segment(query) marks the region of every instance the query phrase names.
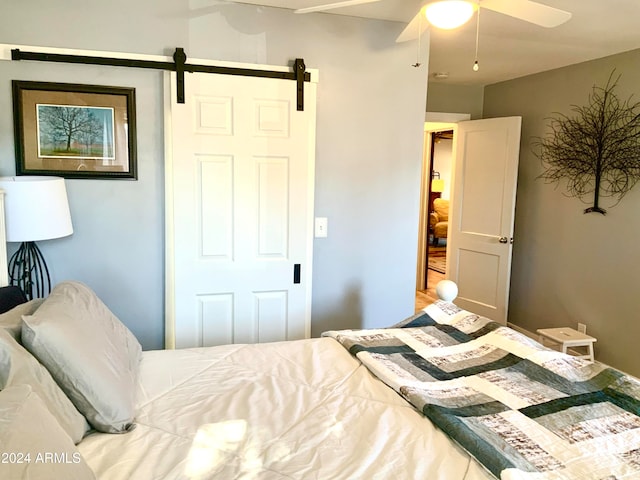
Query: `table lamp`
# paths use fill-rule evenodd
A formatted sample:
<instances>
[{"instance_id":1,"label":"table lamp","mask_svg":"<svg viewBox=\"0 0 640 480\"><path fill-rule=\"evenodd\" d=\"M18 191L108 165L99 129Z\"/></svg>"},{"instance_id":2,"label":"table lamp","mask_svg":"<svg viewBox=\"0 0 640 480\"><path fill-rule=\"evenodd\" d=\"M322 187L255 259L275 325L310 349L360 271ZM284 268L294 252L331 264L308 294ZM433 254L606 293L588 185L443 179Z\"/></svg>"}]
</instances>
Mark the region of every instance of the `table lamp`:
<instances>
[{"instance_id":1,"label":"table lamp","mask_svg":"<svg viewBox=\"0 0 640 480\"><path fill-rule=\"evenodd\" d=\"M436 286L436 293L439 299L448 302L452 302L457 297L458 293L458 288L456 283L450 280L441 280Z\"/></svg>"},{"instance_id":2,"label":"table lamp","mask_svg":"<svg viewBox=\"0 0 640 480\"><path fill-rule=\"evenodd\" d=\"M442 193L444 190L445 183L443 179L434 179L432 180L431 191L433 192L437 192Z\"/></svg>"},{"instance_id":3,"label":"table lamp","mask_svg":"<svg viewBox=\"0 0 640 480\"><path fill-rule=\"evenodd\" d=\"M21 242L20 248L11 256L8 265L10 284L19 286L29 299L43 297L51 291L51 285L49 271L43 256L35 242L64 237L72 234L73 230L64 179L57 177L31 176L20 176L18 177L0 177L0 189L5 190L5 215L7 242Z\"/></svg>"}]
</instances>

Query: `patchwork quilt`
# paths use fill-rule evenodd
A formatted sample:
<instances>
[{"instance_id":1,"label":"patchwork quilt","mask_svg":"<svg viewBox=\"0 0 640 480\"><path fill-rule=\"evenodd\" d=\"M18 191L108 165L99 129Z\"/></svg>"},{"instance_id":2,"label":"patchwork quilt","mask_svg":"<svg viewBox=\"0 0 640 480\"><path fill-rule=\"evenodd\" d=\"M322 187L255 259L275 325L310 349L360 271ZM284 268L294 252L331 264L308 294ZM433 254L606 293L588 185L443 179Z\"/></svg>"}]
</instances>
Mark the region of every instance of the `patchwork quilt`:
<instances>
[{"instance_id":1,"label":"patchwork quilt","mask_svg":"<svg viewBox=\"0 0 640 480\"><path fill-rule=\"evenodd\" d=\"M337 340L384 382L395 390L479 461L497 478L508 480L516 479L601 480L640 479L640 381L613 369L548 349L518 332L482 317L460 309L453 304L439 301L415 316L388 329L331 331L324 334Z\"/></svg>"}]
</instances>

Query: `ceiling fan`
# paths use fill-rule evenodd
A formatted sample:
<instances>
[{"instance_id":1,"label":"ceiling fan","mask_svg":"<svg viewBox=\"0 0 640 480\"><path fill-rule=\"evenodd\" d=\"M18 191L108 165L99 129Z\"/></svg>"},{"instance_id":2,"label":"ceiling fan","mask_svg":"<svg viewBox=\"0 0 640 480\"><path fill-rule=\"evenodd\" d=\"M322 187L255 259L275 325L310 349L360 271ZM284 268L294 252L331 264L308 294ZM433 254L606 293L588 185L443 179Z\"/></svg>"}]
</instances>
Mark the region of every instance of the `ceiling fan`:
<instances>
[{"instance_id":1,"label":"ceiling fan","mask_svg":"<svg viewBox=\"0 0 640 480\"><path fill-rule=\"evenodd\" d=\"M429 27L430 21L423 21L425 17L425 10L437 4L448 4L447 6L466 4L469 15L462 23L469 19L475 9L484 8L544 27L551 28L566 22L571 18L571 13L530 0L442 0L438 1L433 0L429 1L423 1L419 10L396 40L396 42L402 42L418 38L421 33ZM295 13L305 13L326 11L344 7L377 2L381 0L345 0L296 10Z\"/></svg>"}]
</instances>

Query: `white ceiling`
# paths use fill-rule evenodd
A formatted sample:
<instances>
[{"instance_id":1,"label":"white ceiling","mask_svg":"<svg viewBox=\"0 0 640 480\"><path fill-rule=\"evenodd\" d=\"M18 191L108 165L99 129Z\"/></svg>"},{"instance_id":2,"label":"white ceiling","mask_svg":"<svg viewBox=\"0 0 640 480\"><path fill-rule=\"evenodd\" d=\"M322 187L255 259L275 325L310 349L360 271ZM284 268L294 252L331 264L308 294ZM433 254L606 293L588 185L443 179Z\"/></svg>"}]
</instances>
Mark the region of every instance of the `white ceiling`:
<instances>
[{"instance_id":1,"label":"white ceiling","mask_svg":"<svg viewBox=\"0 0 640 480\"><path fill-rule=\"evenodd\" d=\"M445 31L432 28L429 67L430 79L437 72L446 72L450 75L446 82L459 85L485 85L634 49L640 48L640 28L637 23L640 16L640 0L536 0L547 5L571 12L573 17L566 23L556 28L548 29L484 9L481 9L479 45L479 72L472 71L475 52L476 24L475 17L464 26L454 31ZM420 0L382 0L376 3L336 9L323 13L311 13L306 15L318 15L335 14L398 21L398 35L403 29L405 24L412 19L424 1ZM335 0L232 0L243 3L294 9L329 3Z\"/></svg>"}]
</instances>

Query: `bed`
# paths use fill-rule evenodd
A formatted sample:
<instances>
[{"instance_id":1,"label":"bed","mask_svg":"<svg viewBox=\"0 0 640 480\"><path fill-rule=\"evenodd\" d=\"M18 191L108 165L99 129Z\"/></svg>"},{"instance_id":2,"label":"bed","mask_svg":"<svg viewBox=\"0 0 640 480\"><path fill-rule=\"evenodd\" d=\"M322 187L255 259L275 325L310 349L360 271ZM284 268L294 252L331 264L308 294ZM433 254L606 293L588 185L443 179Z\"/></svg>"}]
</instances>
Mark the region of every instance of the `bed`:
<instances>
[{"instance_id":1,"label":"bed","mask_svg":"<svg viewBox=\"0 0 640 480\"><path fill-rule=\"evenodd\" d=\"M39 419L47 412L23 413L0 434L2 449L16 455L30 453L30 463L15 464L22 459L15 456L0 460L0 478L37 478L39 467L45 468L42 478L50 478L55 469L63 469L55 478L143 479L252 479L381 479L412 478L484 480L492 477L417 410L376 377L341 345L330 337L256 345L230 345L191 349L141 352L128 332L85 284L64 282L56 286L47 300L22 303L0 317L0 366L10 369L9 378L0 379L0 408L4 408L2 394L29 385L52 411L74 409L50 392L58 384L80 413L49 416L46 430L32 425L23 417ZM2 469L28 467L29 476L8 476ZM32 439L11 438L6 432L13 428ZM48 462L36 457L46 453L56 453L59 457ZM78 396L68 377L77 385L90 391ZM98 403L106 396L110 398L102 405L87 406L85 402ZM17 367L28 354L29 367ZM48 344L55 355L51 358L42 344ZM16 347L18 337L27 348ZM52 439L51 444L42 444L43 437ZM28 349L38 355L37 361L28 353ZM12 350L5 345L15 339ZM52 441L64 436L66 442ZM132 387L136 394L127 396ZM116 371L119 378L109 378Z\"/></svg>"},{"instance_id":2,"label":"bed","mask_svg":"<svg viewBox=\"0 0 640 480\"><path fill-rule=\"evenodd\" d=\"M57 284L47 298L26 301L14 287L0 288L0 303L6 311L0 315L0 478L23 479L349 479L510 480L593 479L604 480L640 478L640 382L620 372L551 350L514 331L441 300L417 314L385 329L331 331L318 338L286 342L143 352L135 337L86 284L70 281Z\"/></svg>"},{"instance_id":3,"label":"bed","mask_svg":"<svg viewBox=\"0 0 640 480\"><path fill-rule=\"evenodd\" d=\"M441 300L389 329L326 332L322 338L255 345L230 345L190 349L142 352L135 338L87 286L77 282L61 282L46 299L20 303L0 316L0 446L0 478L199 479L455 479L627 479L640 477L639 381L612 369L553 351L514 331Z\"/></svg>"}]
</instances>

